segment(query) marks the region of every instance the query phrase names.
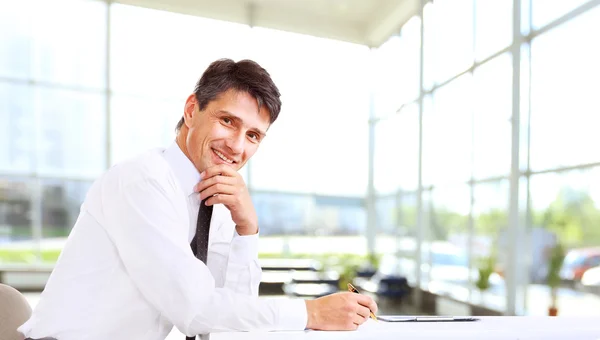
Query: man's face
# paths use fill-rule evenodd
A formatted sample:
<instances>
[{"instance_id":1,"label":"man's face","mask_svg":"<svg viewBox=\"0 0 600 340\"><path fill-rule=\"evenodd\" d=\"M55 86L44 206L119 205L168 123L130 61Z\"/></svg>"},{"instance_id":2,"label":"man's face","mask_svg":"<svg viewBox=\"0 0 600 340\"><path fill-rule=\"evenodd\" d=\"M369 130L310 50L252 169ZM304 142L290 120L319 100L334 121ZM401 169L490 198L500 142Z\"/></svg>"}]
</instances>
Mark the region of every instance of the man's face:
<instances>
[{"instance_id":1,"label":"man's face","mask_svg":"<svg viewBox=\"0 0 600 340\"><path fill-rule=\"evenodd\" d=\"M221 164L227 164L237 171L254 155L270 124L269 114L264 105L259 111L257 101L247 93L230 90L221 94L201 111L194 94L188 97L185 108L186 112L185 124L189 129L186 140L188 155L195 166L200 172L211 166Z\"/></svg>"}]
</instances>

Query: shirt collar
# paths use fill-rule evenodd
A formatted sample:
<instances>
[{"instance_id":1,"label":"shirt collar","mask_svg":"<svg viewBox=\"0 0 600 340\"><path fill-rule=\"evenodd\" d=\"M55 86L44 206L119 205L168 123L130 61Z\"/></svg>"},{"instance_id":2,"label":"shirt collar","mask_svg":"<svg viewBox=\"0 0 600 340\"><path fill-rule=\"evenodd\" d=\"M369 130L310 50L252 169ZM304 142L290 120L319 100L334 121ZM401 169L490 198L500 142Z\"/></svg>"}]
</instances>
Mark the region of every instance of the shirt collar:
<instances>
[{"instance_id":1,"label":"shirt collar","mask_svg":"<svg viewBox=\"0 0 600 340\"><path fill-rule=\"evenodd\" d=\"M180 185L185 194L189 196L194 192L194 187L200 180L200 174L188 157L185 155L176 142L173 142L168 148L164 150L163 155L173 170Z\"/></svg>"}]
</instances>

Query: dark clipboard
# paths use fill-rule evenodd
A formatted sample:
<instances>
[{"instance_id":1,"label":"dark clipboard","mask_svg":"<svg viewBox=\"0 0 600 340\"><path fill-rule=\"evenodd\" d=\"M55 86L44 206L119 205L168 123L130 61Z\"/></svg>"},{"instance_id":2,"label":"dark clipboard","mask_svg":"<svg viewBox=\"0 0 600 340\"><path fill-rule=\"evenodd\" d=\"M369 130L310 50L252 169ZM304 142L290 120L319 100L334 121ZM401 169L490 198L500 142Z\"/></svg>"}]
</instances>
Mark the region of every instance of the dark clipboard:
<instances>
[{"instance_id":1,"label":"dark clipboard","mask_svg":"<svg viewBox=\"0 0 600 340\"><path fill-rule=\"evenodd\" d=\"M377 319L378 321L389 322L468 322L479 321L480 319L473 317L465 317L443 316L385 316L387 317L378 316Z\"/></svg>"}]
</instances>

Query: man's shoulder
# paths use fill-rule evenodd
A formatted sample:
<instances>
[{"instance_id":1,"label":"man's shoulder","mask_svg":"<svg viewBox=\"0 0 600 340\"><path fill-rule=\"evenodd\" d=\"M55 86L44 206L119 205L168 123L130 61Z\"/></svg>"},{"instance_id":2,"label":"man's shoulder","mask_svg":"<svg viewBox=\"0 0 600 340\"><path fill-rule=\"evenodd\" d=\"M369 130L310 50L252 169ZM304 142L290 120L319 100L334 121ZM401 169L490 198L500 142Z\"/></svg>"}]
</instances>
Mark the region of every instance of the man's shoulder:
<instances>
[{"instance_id":1,"label":"man's shoulder","mask_svg":"<svg viewBox=\"0 0 600 340\"><path fill-rule=\"evenodd\" d=\"M143 181L151 180L160 182L169 180L172 176L172 170L162 153L164 149L159 148L155 148L139 154L116 164L109 168L106 174L106 180L117 180L121 185Z\"/></svg>"}]
</instances>

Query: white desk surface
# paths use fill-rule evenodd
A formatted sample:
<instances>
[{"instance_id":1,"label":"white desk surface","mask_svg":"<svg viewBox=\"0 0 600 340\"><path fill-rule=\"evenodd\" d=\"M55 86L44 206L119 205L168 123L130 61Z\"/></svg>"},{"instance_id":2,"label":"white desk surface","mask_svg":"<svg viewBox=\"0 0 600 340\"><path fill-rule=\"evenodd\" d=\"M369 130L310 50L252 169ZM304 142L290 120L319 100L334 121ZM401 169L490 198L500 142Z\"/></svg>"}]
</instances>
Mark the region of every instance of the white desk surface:
<instances>
[{"instance_id":1,"label":"white desk surface","mask_svg":"<svg viewBox=\"0 0 600 340\"><path fill-rule=\"evenodd\" d=\"M596 317L479 317L481 321L469 322L428 322L388 323L377 321L369 320L355 331L342 332L334 331L260 332L242 332L212 333L210 340L259 340L281 339L285 340L306 339L359 339L396 340L419 339L455 339L526 340L556 340L560 339L575 340L600 340L600 318Z\"/></svg>"}]
</instances>

